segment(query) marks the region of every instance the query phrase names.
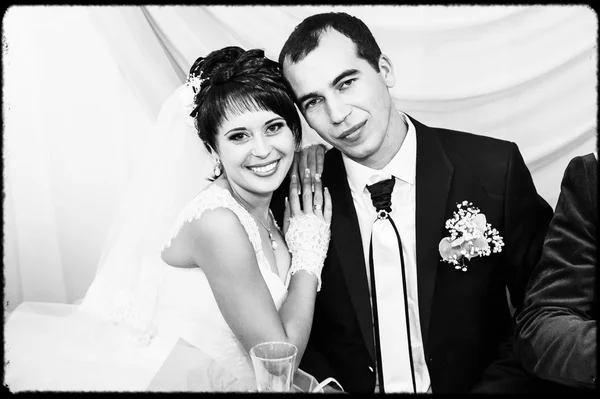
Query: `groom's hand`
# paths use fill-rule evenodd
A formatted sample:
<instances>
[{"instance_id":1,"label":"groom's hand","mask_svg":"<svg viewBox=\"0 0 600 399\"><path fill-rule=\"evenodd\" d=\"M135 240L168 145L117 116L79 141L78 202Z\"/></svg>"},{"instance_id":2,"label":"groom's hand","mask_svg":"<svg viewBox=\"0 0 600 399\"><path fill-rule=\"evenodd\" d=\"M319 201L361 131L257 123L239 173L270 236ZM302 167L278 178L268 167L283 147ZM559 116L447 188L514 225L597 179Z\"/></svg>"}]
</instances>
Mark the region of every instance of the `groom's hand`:
<instances>
[{"instance_id":1,"label":"groom's hand","mask_svg":"<svg viewBox=\"0 0 600 399\"><path fill-rule=\"evenodd\" d=\"M323 144L313 144L295 153L295 159L297 166L296 174L302 179L302 183L304 183L305 171L306 168L310 169L311 187L314 187L315 181L314 181L316 174L319 174L319 179L323 172L324 157L327 149ZM294 173L294 164L290 171L290 175Z\"/></svg>"}]
</instances>

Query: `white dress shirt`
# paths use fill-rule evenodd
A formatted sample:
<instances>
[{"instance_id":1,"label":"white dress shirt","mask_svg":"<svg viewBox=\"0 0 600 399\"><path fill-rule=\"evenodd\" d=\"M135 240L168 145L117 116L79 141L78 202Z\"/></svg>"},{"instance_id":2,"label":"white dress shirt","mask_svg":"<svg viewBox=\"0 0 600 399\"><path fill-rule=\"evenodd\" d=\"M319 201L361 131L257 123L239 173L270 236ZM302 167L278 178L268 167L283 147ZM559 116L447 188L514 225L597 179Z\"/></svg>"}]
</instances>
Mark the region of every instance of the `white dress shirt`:
<instances>
[{"instance_id":1,"label":"white dress shirt","mask_svg":"<svg viewBox=\"0 0 600 399\"><path fill-rule=\"evenodd\" d=\"M392 193L392 209L391 216L395 223L401 238L403 254L406 268L407 291L413 358L415 369L415 376L418 393L430 392L430 379L425 359L419 318L416 259L415 208L416 178L416 131L411 121L405 114L401 113L408 128L406 136L398 152L383 169L379 170L372 169L355 162L346 156L342 155L347 174L347 178L357 214L360 230L370 291L369 248L370 240L373 224L377 217L369 192L366 187L373 175L382 173L394 176L396 181ZM412 380L410 375L399 375L396 379L404 380L403 384L386 384L385 392L406 392L405 388L398 386L412 386ZM392 293L397 297L391 300L397 304L397 310L398 318L404 318L405 311L402 305L403 301L403 290L401 285ZM389 374L395 372L386 366L384 373L387 382ZM406 331L403 336L397 338L407 345ZM382 331L386 330L386 325L380 323L378 328ZM376 276L378 266L374 265ZM397 237L389 237L396 242ZM386 348L382 346L381 351L385 352ZM392 262L399 263L396 258ZM399 269L401 264L396 264Z\"/></svg>"}]
</instances>

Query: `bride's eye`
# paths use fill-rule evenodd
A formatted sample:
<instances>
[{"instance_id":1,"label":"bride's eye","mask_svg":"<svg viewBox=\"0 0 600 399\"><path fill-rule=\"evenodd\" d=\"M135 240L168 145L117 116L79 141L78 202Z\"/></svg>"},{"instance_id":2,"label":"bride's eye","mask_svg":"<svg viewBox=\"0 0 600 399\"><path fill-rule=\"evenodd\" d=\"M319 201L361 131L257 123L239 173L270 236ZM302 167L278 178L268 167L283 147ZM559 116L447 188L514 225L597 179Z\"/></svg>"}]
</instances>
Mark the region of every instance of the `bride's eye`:
<instances>
[{"instance_id":1,"label":"bride's eye","mask_svg":"<svg viewBox=\"0 0 600 399\"><path fill-rule=\"evenodd\" d=\"M240 141L244 140L247 136L245 133L239 132L240 133L235 133L228 136L229 140L234 141Z\"/></svg>"},{"instance_id":2,"label":"bride's eye","mask_svg":"<svg viewBox=\"0 0 600 399\"><path fill-rule=\"evenodd\" d=\"M266 128L266 132L272 134L277 132L286 125L285 124L284 122L278 122L270 125Z\"/></svg>"}]
</instances>

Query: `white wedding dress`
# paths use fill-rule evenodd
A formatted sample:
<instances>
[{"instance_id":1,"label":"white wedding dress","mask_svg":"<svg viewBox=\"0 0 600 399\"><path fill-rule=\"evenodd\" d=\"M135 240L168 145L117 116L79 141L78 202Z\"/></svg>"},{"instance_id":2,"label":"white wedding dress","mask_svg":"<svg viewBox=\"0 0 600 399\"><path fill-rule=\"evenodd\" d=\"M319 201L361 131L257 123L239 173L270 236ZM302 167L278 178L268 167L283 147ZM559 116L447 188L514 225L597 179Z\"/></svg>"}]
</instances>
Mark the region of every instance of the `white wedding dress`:
<instances>
[{"instance_id":1,"label":"white wedding dress","mask_svg":"<svg viewBox=\"0 0 600 399\"><path fill-rule=\"evenodd\" d=\"M5 368L5 383L13 391L27 390L94 391L145 391L180 337L203 352L209 360L199 372L210 374L202 378L196 375L196 380L209 381L205 386L196 386L194 390L230 390L255 391L254 375L250 358L227 324L220 312L206 277L200 268L177 268L161 263L158 296L153 320L156 334L149 344L133 342L123 330L109 322L102 321L80 310L74 305L62 305L62 310L57 312L57 305L48 305L45 310L42 303L32 307L27 303L11 315L5 327L5 360L9 362ZM220 207L231 209L238 217L253 245L260 270L278 310L286 298L289 275L284 282L271 269L262 249L258 226L249 213L235 201L227 190L212 183L199 193L184 209L167 236L166 247L185 223L200 217L205 210ZM227 370L224 375L214 370Z\"/></svg>"},{"instance_id":2,"label":"white wedding dress","mask_svg":"<svg viewBox=\"0 0 600 399\"><path fill-rule=\"evenodd\" d=\"M249 389L254 389L254 376L250 357L229 327L220 312L206 277L200 268L185 268L165 267L164 284L159 301L157 322L159 330L168 328L193 345L199 348L241 381L249 385ZM247 233L256 255L257 262L264 280L269 290L276 308L279 309L286 298L290 275L287 273L286 281L282 281L278 275L271 270L270 265L263 252L258 227L251 215L233 198L229 192L212 183L192 201L181 214L169 238L174 238L184 223L200 218L205 210L223 207L230 209L236 214Z\"/></svg>"}]
</instances>

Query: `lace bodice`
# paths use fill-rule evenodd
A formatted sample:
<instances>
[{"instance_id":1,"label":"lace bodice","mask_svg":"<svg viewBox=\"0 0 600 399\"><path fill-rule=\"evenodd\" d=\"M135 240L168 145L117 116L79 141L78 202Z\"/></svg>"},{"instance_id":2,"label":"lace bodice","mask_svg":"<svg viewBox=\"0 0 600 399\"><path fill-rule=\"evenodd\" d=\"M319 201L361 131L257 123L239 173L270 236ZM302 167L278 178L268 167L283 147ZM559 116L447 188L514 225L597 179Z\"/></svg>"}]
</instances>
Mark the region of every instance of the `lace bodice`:
<instances>
[{"instance_id":1,"label":"lace bodice","mask_svg":"<svg viewBox=\"0 0 600 399\"><path fill-rule=\"evenodd\" d=\"M220 312L206 277L200 268L176 268L165 264L163 274L156 319L159 332L167 329L171 333L177 334L192 344L200 348L223 365L240 379L253 384L253 369L248 355L227 324ZM204 211L221 207L228 208L236 214L248 235L249 239L253 246L261 273L270 292L277 309L279 309L287 294L288 277L284 283L271 269L268 260L263 252L258 227L251 215L241 206L235 200L228 191L212 183L194 198L185 208L176 221L165 242L167 248L185 224L201 217Z\"/></svg>"},{"instance_id":2,"label":"lace bodice","mask_svg":"<svg viewBox=\"0 0 600 399\"><path fill-rule=\"evenodd\" d=\"M184 224L200 218L203 212L206 210L218 208L227 208L233 211L239 219L247 233L257 255L257 260L262 271L266 270L271 271L269 263L264 254L262 247L258 226L253 218L231 195L227 190L220 187L215 184L212 184L199 193L183 210L178 217L176 222L173 227L168 233L168 237L164 244L163 248L168 247L184 225ZM277 227L277 223L274 218L273 220Z\"/></svg>"}]
</instances>

